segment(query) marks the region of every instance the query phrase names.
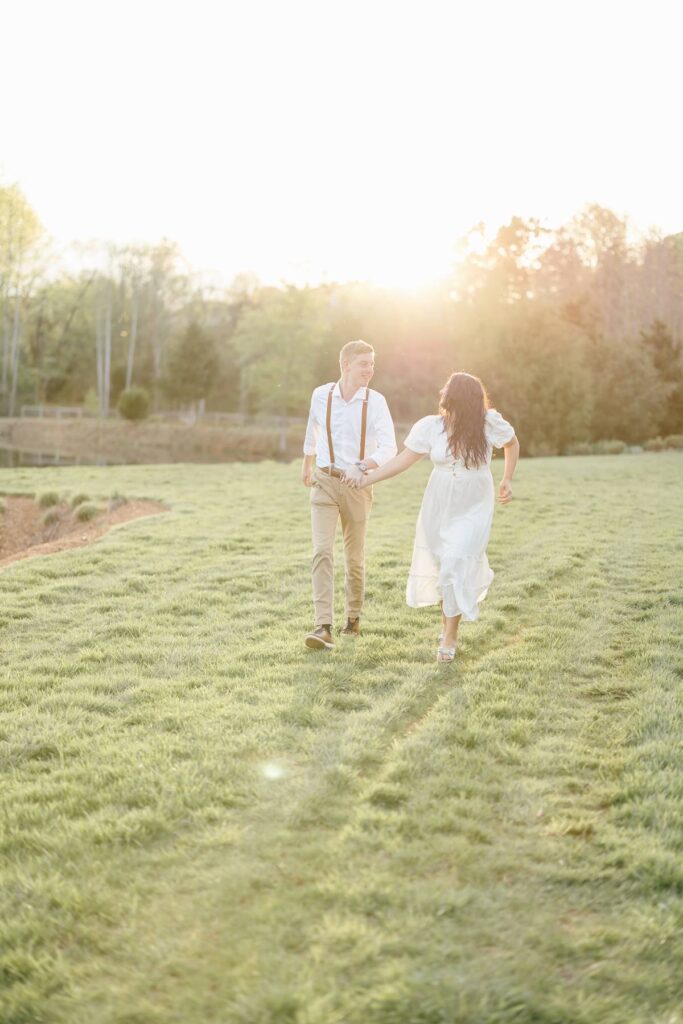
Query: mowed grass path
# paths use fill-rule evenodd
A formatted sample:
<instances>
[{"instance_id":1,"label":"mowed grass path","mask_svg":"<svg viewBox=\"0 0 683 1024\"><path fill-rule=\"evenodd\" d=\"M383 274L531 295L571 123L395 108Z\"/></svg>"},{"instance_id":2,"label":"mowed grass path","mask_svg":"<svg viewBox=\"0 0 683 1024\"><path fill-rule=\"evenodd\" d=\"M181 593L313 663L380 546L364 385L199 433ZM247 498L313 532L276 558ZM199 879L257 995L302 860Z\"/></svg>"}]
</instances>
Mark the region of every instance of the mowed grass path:
<instances>
[{"instance_id":1,"label":"mowed grass path","mask_svg":"<svg viewBox=\"0 0 683 1024\"><path fill-rule=\"evenodd\" d=\"M326 655L305 650L301 637L310 624L308 507L296 465L193 466L3 471L0 486L5 492L84 491L96 497L118 492L168 502L170 512L117 529L89 548L16 563L0 573L1 798L0 1021L96 1024L496 1024L504 1022L676 1024L683 1019L683 572L683 458L669 454L523 461L511 506L497 508L489 556L497 575L479 622L463 627L461 651L453 668L434 664L438 616L404 606L404 585L426 466L377 487L368 543L368 594L363 636Z\"/></svg>"}]
</instances>

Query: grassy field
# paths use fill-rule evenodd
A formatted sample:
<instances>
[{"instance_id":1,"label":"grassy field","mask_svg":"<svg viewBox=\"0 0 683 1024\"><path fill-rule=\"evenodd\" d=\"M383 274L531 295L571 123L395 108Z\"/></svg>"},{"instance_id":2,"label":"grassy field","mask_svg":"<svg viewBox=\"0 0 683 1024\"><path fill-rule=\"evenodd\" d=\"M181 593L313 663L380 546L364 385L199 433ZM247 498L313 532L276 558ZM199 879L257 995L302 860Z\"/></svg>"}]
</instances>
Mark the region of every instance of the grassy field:
<instances>
[{"instance_id":1,"label":"grassy field","mask_svg":"<svg viewBox=\"0 0 683 1024\"><path fill-rule=\"evenodd\" d=\"M11 493L55 489L105 497L113 491L167 502L169 513L121 527L86 549L15 563L0 573L1 791L0 1021L4 1024L459 1024L679 1024L683 1002L683 457L670 454L533 460L521 463L512 505L497 509L489 556L497 576L478 623L465 625L456 665L436 666L437 614L406 609L402 597L426 465L377 488L368 541L368 595L363 636L326 655L303 648L302 635L312 623L308 571L310 546L307 498L295 465L191 466L2 471L0 490Z\"/></svg>"}]
</instances>

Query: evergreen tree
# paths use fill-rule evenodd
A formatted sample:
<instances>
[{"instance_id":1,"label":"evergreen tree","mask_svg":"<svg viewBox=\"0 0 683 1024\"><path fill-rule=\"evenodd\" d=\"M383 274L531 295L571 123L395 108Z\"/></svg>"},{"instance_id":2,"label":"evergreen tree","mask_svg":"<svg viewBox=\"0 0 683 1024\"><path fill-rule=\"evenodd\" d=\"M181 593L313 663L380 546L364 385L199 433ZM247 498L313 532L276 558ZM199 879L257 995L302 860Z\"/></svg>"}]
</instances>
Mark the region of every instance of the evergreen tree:
<instances>
[{"instance_id":1,"label":"evergreen tree","mask_svg":"<svg viewBox=\"0 0 683 1024\"><path fill-rule=\"evenodd\" d=\"M660 393L661 401L660 405L659 432L662 436L683 433L683 353L680 346L675 343L671 332L662 320L656 319L649 330L641 332L642 342L651 354L654 366L659 376L661 389Z\"/></svg>"},{"instance_id":2,"label":"evergreen tree","mask_svg":"<svg viewBox=\"0 0 683 1024\"><path fill-rule=\"evenodd\" d=\"M210 391L218 366L218 360L214 340L193 320L172 349L168 358L164 390L171 401L181 404L187 404L206 397Z\"/></svg>"}]
</instances>

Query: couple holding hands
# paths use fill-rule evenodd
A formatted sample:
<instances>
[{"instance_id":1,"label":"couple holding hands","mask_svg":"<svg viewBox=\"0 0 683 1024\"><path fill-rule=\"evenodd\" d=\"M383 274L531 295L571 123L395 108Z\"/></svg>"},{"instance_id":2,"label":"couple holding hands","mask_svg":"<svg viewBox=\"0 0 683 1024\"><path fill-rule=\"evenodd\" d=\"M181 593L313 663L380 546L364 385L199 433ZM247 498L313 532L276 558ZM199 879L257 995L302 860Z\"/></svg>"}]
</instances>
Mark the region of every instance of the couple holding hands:
<instances>
[{"instance_id":1,"label":"couple holding hands","mask_svg":"<svg viewBox=\"0 0 683 1024\"><path fill-rule=\"evenodd\" d=\"M358 636L364 592L364 544L372 501L372 485L401 473L427 455L433 463L417 522L415 541L406 592L409 607L441 605L442 629L436 660L446 664L454 660L460 621L474 621L494 576L485 554L494 512L494 486L490 467L492 447L504 448L505 465L498 498L504 505L512 499L511 482L519 455L519 445L513 428L491 407L481 380L464 372L453 373L440 392L439 413L421 418L410 430L401 453L397 454L393 422L384 396L368 387L375 367L373 348L362 340L346 343L340 353L341 380L320 386L313 391L304 447L302 482L311 489L310 501L314 553L312 575L315 627L305 638L307 647L329 651L335 646L332 634L334 590L334 541L338 522L341 518L344 545L346 625L340 633L352 637Z\"/></svg>"}]
</instances>

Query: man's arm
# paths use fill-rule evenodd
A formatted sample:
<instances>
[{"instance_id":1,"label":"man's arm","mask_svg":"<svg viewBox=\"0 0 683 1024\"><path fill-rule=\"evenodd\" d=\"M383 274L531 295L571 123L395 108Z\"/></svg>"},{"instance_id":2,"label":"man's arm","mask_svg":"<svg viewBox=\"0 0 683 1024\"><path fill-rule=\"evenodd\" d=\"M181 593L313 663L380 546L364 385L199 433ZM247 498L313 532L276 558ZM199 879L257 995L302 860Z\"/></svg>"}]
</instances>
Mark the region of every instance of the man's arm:
<instances>
[{"instance_id":1,"label":"man's arm","mask_svg":"<svg viewBox=\"0 0 683 1024\"><path fill-rule=\"evenodd\" d=\"M375 416L374 428L378 447L367 460L369 468L378 468L397 455L397 447L393 422L386 399L382 395L378 395L378 404Z\"/></svg>"},{"instance_id":2,"label":"man's arm","mask_svg":"<svg viewBox=\"0 0 683 1024\"><path fill-rule=\"evenodd\" d=\"M312 483L313 472L315 464L315 455L304 455L302 466L301 475L302 482L306 487L310 487Z\"/></svg>"},{"instance_id":3,"label":"man's arm","mask_svg":"<svg viewBox=\"0 0 683 1024\"><path fill-rule=\"evenodd\" d=\"M314 407L315 401L315 391L312 396L307 426L303 448L304 454L301 473L302 484L307 487L311 487L318 437L320 428L315 417Z\"/></svg>"}]
</instances>

